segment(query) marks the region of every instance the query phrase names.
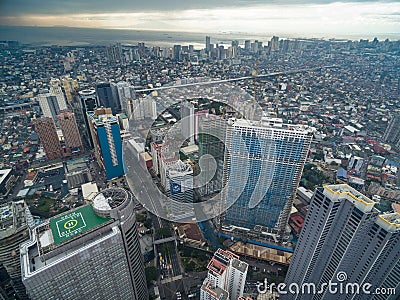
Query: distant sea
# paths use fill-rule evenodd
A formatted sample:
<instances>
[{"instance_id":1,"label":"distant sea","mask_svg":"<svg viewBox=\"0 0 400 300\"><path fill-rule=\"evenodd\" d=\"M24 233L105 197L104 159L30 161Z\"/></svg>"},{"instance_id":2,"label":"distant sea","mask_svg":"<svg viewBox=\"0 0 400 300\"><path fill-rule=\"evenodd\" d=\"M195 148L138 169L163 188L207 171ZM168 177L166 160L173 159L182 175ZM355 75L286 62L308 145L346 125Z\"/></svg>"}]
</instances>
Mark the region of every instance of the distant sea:
<instances>
[{"instance_id":1,"label":"distant sea","mask_svg":"<svg viewBox=\"0 0 400 300\"><path fill-rule=\"evenodd\" d=\"M29 44L33 46L39 46L58 45L63 46L106 45L118 42L124 45L137 45L138 42L145 42L146 45L168 47L174 44L189 45L194 45L195 49L200 49L205 47L205 35L211 35L211 42L226 45L230 45L232 40L238 40L240 44L244 44L244 40L257 40L266 43L272 36L242 32L238 33L230 32L208 33L176 32L141 30L109 29L80 28L66 27L6 26L0 26L0 40L16 40L23 44ZM311 36L302 36L294 35L290 36L286 35L278 35L282 38L333 38L319 35ZM391 40L395 40L399 39L399 33L394 34L376 35L381 41L387 38ZM339 36L334 38L357 40L361 38L371 38L375 37L350 36Z\"/></svg>"}]
</instances>

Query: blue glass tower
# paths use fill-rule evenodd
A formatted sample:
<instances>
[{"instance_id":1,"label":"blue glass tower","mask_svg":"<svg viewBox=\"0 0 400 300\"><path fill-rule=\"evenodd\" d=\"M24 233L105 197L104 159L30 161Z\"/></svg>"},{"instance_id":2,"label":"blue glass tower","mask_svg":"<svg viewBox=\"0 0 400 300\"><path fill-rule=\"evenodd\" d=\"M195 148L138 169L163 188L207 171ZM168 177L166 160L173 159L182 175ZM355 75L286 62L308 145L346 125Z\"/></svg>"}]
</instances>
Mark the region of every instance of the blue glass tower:
<instances>
[{"instance_id":1,"label":"blue glass tower","mask_svg":"<svg viewBox=\"0 0 400 300\"><path fill-rule=\"evenodd\" d=\"M107 180L109 180L124 175L124 169L122 157L122 141L119 124L116 117L110 114L96 114L99 110L94 111L96 112L88 114L91 120L92 136L94 140L95 150L96 156L99 162L103 167L106 173Z\"/></svg>"},{"instance_id":2,"label":"blue glass tower","mask_svg":"<svg viewBox=\"0 0 400 300\"><path fill-rule=\"evenodd\" d=\"M227 132L226 141L224 176L225 189L224 194L225 211L224 226L234 226L249 229L271 230L279 232L285 229L294 198L299 182L311 141L311 133L303 129L299 126L282 124L282 120L266 118L259 122L244 120L230 120Z\"/></svg>"}]
</instances>

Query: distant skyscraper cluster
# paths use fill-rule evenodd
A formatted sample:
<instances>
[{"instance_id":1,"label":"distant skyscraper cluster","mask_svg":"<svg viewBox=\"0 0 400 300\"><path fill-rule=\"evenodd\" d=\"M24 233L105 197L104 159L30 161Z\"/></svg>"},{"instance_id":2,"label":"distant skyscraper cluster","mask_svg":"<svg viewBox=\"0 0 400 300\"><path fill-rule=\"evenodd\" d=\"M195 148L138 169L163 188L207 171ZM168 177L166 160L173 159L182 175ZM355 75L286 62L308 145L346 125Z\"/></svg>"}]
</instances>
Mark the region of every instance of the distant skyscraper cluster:
<instances>
[{"instance_id":1,"label":"distant skyscraper cluster","mask_svg":"<svg viewBox=\"0 0 400 300\"><path fill-rule=\"evenodd\" d=\"M125 61L122 51L122 48L120 43L117 43L117 44L109 46L106 47L106 56L108 61L112 63L119 63L123 64Z\"/></svg>"},{"instance_id":2,"label":"distant skyscraper cluster","mask_svg":"<svg viewBox=\"0 0 400 300\"><path fill-rule=\"evenodd\" d=\"M208 271L207 277L202 284L200 291L200 300L224 300L237 299L243 295L248 268L248 263L241 261L237 255L229 251L218 249L209 263L207 267Z\"/></svg>"},{"instance_id":3,"label":"distant skyscraper cluster","mask_svg":"<svg viewBox=\"0 0 400 300\"><path fill-rule=\"evenodd\" d=\"M263 42L256 40L253 42L249 40L244 40L244 48L239 48L239 41L232 41L231 46L225 49L224 45L215 44L211 43L211 37L206 35L206 41L204 51L205 56L214 60L233 59L237 58L240 52L259 54L263 54L286 53L290 53L294 51L302 50L303 44L300 39L287 39L283 40L276 36L273 36L267 45L263 45Z\"/></svg>"},{"instance_id":4,"label":"distant skyscraper cluster","mask_svg":"<svg viewBox=\"0 0 400 300\"><path fill-rule=\"evenodd\" d=\"M329 185L316 189L289 269L286 278L285 283L289 284L296 283L300 286L304 284L314 284L317 291L322 290L325 292L313 296L312 299L397 299L400 289L400 213L388 213L382 214L374 207L376 203L345 183L339 185ZM337 283L355 283L359 285L370 284L371 295L357 294L330 293L326 285L330 281ZM391 295L375 295L371 294L378 288L393 288L397 291ZM287 295L281 297L285 299L311 299L309 294Z\"/></svg>"}]
</instances>

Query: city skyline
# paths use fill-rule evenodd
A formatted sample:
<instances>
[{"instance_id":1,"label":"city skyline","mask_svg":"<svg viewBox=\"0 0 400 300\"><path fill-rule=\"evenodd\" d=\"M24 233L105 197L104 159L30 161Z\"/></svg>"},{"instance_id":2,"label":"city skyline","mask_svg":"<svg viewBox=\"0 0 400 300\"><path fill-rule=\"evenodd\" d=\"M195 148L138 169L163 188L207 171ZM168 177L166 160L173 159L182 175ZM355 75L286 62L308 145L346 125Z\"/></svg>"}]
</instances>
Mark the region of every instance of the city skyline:
<instances>
[{"instance_id":1,"label":"city skyline","mask_svg":"<svg viewBox=\"0 0 400 300\"><path fill-rule=\"evenodd\" d=\"M283 4L241 0L188 3L150 1L137 4L132 16L132 5L100 1L85 3L31 0L22 7L23 1L16 0L14 8L6 7L5 0L0 3L0 55L2 62L0 76L0 183L1 216L0 243L0 298L11 299L21 290L22 298L103 299L155 299L242 300L276 298L285 287L300 287L287 299L397 299L400 292L400 135L396 134L400 121L400 40L387 39L370 31L371 36L353 39L300 37L300 29L289 36L275 32L277 26L264 26L264 20L285 20L293 26L308 17L316 21L315 31L346 28L353 21L375 22L378 16L394 16L389 23L396 24L400 12L395 1L360 1L341 3L330 1L287 1ZM101 16L128 18L142 13L143 17L162 12L147 22L167 15L164 31L103 29L108 19L98 28L46 27L2 26L8 15L16 20L29 16L46 21L56 17L62 21L77 13L88 16L88 24L97 24ZM319 290L328 284L368 286L377 294L370 298L364 293L332 296L328 290L308 297L301 288L312 283ZM234 17L239 27L244 19L242 33L223 32L215 34L208 30L218 16L217 11L225 13L219 21L229 26ZM197 20L203 33L165 31L171 22L181 30L192 30L181 23ZM250 18L265 32L258 34L246 34ZM32 216L29 221L10 207L11 200L23 204L20 211ZM337 7L356 9L353 14L338 12ZM302 12L320 7L319 16L312 18L316 11ZM344 26L324 26L333 20ZM287 12L298 7L297 17ZM265 10L268 5L280 13Z\"/></svg>"},{"instance_id":2,"label":"city skyline","mask_svg":"<svg viewBox=\"0 0 400 300\"><path fill-rule=\"evenodd\" d=\"M288 1L277 3L273 1L266 2L254 1L245 5L240 0L215 3L208 1L197 3L182 3L174 2L166 4L158 1L148 1L144 3L135 3L123 1L117 4L103 2L95 4L91 2L80 3L75 1L56 5L45 1L29 3L4 1L0 5L0 25L17 26L73 27L111 29L154 30L207 33L234 32L272 35L277 34L283 35L317 37L335 37L356 36L360 38L377 36L392 38L399 38L400 3L396 1L349 1L345 2L331 1Z\"/></svg>"}]
</instances>

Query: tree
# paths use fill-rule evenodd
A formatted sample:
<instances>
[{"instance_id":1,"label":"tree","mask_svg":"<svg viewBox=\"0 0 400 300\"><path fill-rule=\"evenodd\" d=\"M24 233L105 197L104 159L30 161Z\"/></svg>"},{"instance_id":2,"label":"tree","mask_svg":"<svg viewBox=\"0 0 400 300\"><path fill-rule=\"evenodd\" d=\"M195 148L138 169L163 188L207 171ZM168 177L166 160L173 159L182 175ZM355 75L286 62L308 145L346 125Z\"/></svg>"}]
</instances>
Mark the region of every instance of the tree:
<instances>
[{"instance_id":1,"label":"tree","mask_svg":"<svg viewBox=\"0 0 400 300\"><path fill-rule=\"evenodd\" d=\"M136 214L136 220L141 223L142 223L146 220L147 216L146 213L144 214Z\"/></svg>"},{"instance_id":2,"label":"tree","mask_svg":"<svg viewBox=\"0 0 400 300\"><path fill-rule=\"evenodd\" d=\"M171 231L170 229L166 227L163 227L159 229L157 233L158 233L159 236L163 238L170 237L171 235Z\"/></svg>"},{"instance_id":3,"label":"tree","mask_svg":"<svg viewBox=\"0 0 400 300\"><path fill-rule=\"evenodd\" d=\"M152 219L151 218L147 218L144 223L144 226L149 229L152 227Z\"/></svg>"},{"instance_id":4,"label":"tree","mask_svg":"<svg viewBox=\"0 0 400 300\"><path fill-rule=\"evenodd\" d=\"M148 287L150 285L152 281L156 281L158 278L158 271L156 267L152 266L145 268L145 274Z\"/></svg>"}]
</instances>

